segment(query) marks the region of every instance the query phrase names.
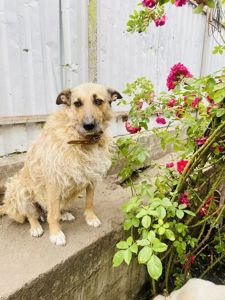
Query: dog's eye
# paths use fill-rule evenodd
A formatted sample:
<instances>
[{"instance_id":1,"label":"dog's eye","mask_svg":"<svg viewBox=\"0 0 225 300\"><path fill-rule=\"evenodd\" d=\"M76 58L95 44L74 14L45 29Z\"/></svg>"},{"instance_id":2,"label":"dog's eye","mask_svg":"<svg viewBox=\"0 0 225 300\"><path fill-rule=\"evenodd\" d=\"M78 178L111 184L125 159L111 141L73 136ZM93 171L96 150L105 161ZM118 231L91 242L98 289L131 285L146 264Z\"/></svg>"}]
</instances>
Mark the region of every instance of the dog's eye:
<instances>
[{"instance_id":1,"label":"dog's eye","mask_svg":"<svg viewBox=\"0 0 225 300\"><path fill-rule=\"evenodd\" d=\"M96 98L98 99L94 99L94 104L99 106L100 105L103 103L103 100L101 99Z\"/></svg>"},{"instance_id":2,"label":"dog's eye","mask_svg":"<svg viewBox=\"0 0 225 300\"><path fill-rule=\"evenodd\" d=\"M78 107L82 106L82 102L79 100L75 102L74 101L74 106L78 108Z\"/></svg>"}]
</instances>

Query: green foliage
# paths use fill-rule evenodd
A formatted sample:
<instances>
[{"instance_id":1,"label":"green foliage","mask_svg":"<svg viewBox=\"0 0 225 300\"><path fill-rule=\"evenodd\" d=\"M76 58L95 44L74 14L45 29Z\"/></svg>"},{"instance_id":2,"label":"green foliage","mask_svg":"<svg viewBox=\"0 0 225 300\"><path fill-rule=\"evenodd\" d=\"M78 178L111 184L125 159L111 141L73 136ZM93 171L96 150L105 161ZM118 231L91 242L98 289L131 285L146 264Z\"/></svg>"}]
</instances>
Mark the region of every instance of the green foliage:
<instances>
[{"instance_id":1,"label":"green foliage","mask_svg":"<svg viewBox=\"0 0 225 300\"><path fill-rule=\"evenodd\" d=\"M135 10L132 12L134 13L129 16L129 20L127 23L127 31L130 32L139 32L137 33L145 32L152 21L154 20L155 16L161 17L164 13L164 3L160 2L153 10L151 10L147 8L143 8L140 10L139 11Z\"/></svg>"},{"instance_id":2,"label":"green foliage","mask_svg":"<svg viewBox=\"0 0 225 300\"><path fill-rule=\"evenodd\" d=\"M195 271L207 274L209 266L202 267L202 257L210 252L216 262L224 257L223 249L225 244L224 230L219 230L220 219L224 212L224 206L219 206L214 200L208 205L210 197L214 199L219 184L224 179L225 169L225 76L223 71L200 78L185 78L171 91L167 93L163 92L157 99L154 95L154 87L150 81L142 77L127 85L124 92L127 96L126 103L130 104L129 120L146 130L157 113L166 117L166 124L148 131L160 139L162 150L171 145L179 157L189 163L180 174L176 169L176 161L173 167L168 167L152 162L153 167L158 168L158 173L154 179L142 174L138 184L131 179L133 172L142 166L149 155L149 148L142 144L139 138L144 132L134 137L129 136L121 137L117 140L118 152L116 158L123 161L124 166L119 175L132 190L133 196L122 208L125 218L123 226L128 238L116 244L118 249L113 260L113 265L118 266L124 262L129 265L132 258L136 258L139 264L145 265L151 279L157 281L160 289L166 288L168 291L168 285L180 287L193 272L192 264ZM171 99L175 99L175 103L171 108L168 104ZM211 232L217 227L217 232L213 238ZM146 103L144 108L139 107L140 102ZM198 145L197 141L205 138L203 143ZM180 105L182 108L182 115L178 113Z\"/></svg>"},{"instance_id":3,"label":"green foliage","mask_svg":"<svg viewBox=\"0 0 225 300\"><path fill-rule=\"evenodd\" d=\"M139 3L138 6L139 10L135 9L131 15L130 13L129 19L127 23L127 31L132 33L137 32L139 33L146 32L148 28L152 21L156 19L161 18L165 13L165 6L168 5L174 5L176 1L172 0L157 0L155 5L152 6L154 7L148 8L141 4L143 3ZM215 8L215 0L204 0L206 1L198 2L199 3L193 10L194 13L199 14L203 12L204 8L208 7L212 9L213 8ZM225 5L225 0L220 0L220 4L223 10ZM221 20L222 23L225 20Z\"/></svg>"}]
</instances>

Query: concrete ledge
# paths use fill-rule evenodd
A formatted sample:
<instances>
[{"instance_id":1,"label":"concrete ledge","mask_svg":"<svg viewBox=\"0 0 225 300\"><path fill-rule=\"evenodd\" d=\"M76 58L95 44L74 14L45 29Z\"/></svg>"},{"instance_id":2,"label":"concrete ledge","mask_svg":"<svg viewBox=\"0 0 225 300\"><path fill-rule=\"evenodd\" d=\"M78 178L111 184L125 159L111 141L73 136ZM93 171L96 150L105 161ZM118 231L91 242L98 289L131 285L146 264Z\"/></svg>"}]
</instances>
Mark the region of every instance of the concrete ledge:
<instances>
[{"instance_id":1,"label":"concrete ledge","mask_svg":"<svg viewBox=\"0 0 225 300\"><path fill-rule=\"evenodd\" d=\"M51 244L48 239L48 225L44 224L45 234L39 238L32 238L29 234L29 228L28 224L18 224L14 222L7 217L0 218L0 300L18 300L25 299L34 300L39 299L46 300L71 299L90 300L129 300L136 299L137 294L145 281L146 272L139 267L137 269L133 263L128 269L126 265L119 268L112 268L112 258L115 252L115 244L123 235L121 228L122 217L120 212L120 208L123 202L127 200L130 195L129 191L115 185L110 176L106 181L99 185L95 196L96 200L96 213L102 221L102 226L96 229L88 226L85 222L83 215L83 210L84 200L80 199L76 202L73 212L76 217L75 221L71 223L63 223L62 228L67 238L67 245L64 247L58 247Z\"/></svg>"}]
</instances>

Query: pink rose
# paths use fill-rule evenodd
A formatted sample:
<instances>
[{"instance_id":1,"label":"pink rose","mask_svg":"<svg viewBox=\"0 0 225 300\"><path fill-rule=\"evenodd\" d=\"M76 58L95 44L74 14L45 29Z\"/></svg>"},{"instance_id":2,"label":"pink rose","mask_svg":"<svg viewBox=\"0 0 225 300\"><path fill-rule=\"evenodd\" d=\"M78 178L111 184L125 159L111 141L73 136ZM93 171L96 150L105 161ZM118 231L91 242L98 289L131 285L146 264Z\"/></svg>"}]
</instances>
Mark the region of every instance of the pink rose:
<instances>
[{"instance_id":1,"label":"pink rose","mask_svg":"<svg viewBox=\"0 0 225 300\"><path fill-rule=\"evenodd\" d=\"M180 195L179 199L181 203L186 205L189 206L189 201L188 192L184 192L184 193Z\"/></svg>"},{"instance_id":2,"label":"pink rose","mask_svg":"<svg viewBox=\"0 0 225 300\"><path fill-rule=\"evenodd\" d=\"M157 116L156 121L156 123L164 125L166 124L166 119L163 117Z\"/></svg>"},{"instance_id":3,"label":"pink rose","mask_svg":"<svg viewBox=\"0 0 225 300\"><path fill-rule=\"evenodd\" d=\"M189 1L187 0L175 0L175 5L178 7L180 7L184 5Z\"/></svg>"},{"instance_id":4,"label":"pink rose","mask_svg":"<svg viewBox=\"0 0 225 300\"><path fill-rule=\"evenodd\" d=\"M193 76L189 71L183 64L179 63L176 63L171 69L169 74L167 78L167 84L168 90L174 89L177 84L185 77L193 77Z\"/></svg>"},{"instance_id":5,"label":"pink rose","mask_svg":"<svg viewBox=\"0 0 225 300\"><path fill-rule=\"evenodd\" d=\"M133 127L127 120L125 123L125 127L128 132L132 134L134 134L140 131L141 129L141 127Z\"/></svg>"},{"instance_id":6,"label":"pink rose","mask_svg":"<svg viewBox=\"0 0 225 300\"><path fill-rule=\"evenodd\" d=\"M208 137L206 136L204 136L195 140L198 146L203 145L206 141Z\"/></svg>"},{"instance_id":7,"label":"pink rose","mask_svg":"<svg viewBox=\"0 0 225 300\"><path fill-rule=\"evenodd\" d=\"M166 19L166 15L162 15L164 16L154 19L154 20L156 27L163 26L165 23Z\"/></svg>"},{"instance_id":8,"label":"pink rose","mask_svg":"<svg viewBox=\"0 0 225 300\"><path fill-rule=\"evenodd\" d=\"M168 107L174 107L175 103L176 103L176 99L174 98L173 98L169 100L167 104Z\"/></svg>"},{"instance_id":9,"label":"pink rose","mask_svg":"<svg viewBox=\"0 0 225 300\"><path fill-rule=\"evenodd\" d=\"M174 163L172 162L168 162L170 163L166 163L166 168L170 168L174 167Z\"/></svg>"},{"instance_id":10,"label":"pink rose","mask_svg":"<svg viewBox=\"0 0 225 300\"><path fill-rule=\"evenodd\" d=\"M156 2L156 0L143 0L142 3L142 5L149 8L153 8L155 6Z\"/></svg>"},{"instance_id":11,"label":"pink rose","mask_svg":"<svg viewBox=\"0 0 225 300\"><path fill-rule=\"evenodd\" d=\"M191 107L196 107L200 101L201 99L197 97L196 97L191 104Z\"/></svg>"}]
</instances>

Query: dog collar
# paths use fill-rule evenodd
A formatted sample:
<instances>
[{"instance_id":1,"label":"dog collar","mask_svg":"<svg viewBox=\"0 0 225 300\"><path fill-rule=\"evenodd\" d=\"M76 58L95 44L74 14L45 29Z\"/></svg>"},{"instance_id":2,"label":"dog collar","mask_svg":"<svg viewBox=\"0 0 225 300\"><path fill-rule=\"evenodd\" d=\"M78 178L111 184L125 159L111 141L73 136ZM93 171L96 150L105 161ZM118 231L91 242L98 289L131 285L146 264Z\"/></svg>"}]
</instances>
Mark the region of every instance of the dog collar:
<instances>
[{"instance_id":1,"label":"dog collar","mask_svg":"<svg viewBox=\"0 0 225 300\"><path fill-rule=\"evenodd\" d=\"M99 135L94 135L92 136L91 136L87 139L81 139L68 141L68 144L78 144L80 145L85 144L83 145L94 144L96 143L100 140L101 136Z\"/></svg>"}]
</instances>

